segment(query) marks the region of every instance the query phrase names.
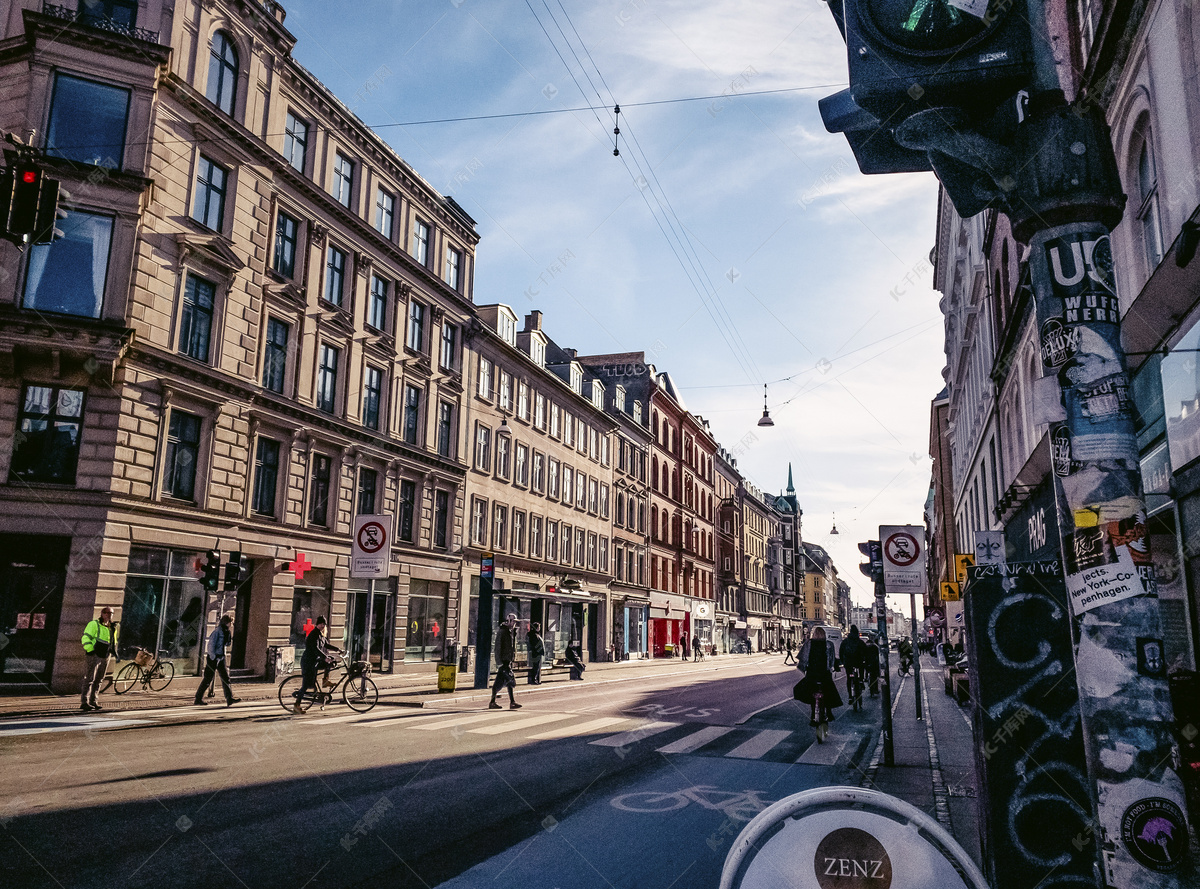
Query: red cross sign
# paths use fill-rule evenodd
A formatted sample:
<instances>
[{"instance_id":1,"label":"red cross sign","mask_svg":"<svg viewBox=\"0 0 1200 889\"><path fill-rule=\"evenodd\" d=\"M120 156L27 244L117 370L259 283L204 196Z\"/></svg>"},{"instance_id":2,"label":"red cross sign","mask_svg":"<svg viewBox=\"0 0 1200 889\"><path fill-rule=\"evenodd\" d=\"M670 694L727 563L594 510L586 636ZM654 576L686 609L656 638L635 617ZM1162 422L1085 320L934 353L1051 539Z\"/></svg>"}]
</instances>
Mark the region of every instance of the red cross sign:
<instances>
[{"instance_id":1,"label":"red cross sign","mask_svg":"<svg viewBox=\"0 0 1200 889\"><path fill-rule=\"evenodd\" d=\"M298 552L295 560L287 564L286 569L294 574L297 580L302 580L305 572L314 566L306 559L306 555L302 552Z\"/></svg>"}]
</instances>

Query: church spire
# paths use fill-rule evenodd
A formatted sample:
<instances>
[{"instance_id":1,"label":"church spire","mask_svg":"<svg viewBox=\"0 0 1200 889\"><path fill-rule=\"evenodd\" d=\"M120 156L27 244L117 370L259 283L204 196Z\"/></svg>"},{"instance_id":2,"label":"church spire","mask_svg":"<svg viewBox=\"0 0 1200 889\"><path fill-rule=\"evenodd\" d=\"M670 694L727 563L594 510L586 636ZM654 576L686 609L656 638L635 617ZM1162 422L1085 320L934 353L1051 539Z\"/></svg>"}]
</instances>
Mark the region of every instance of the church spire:
<instances>
[{"instance_id":1,"label":"church spire","mask_svg":"<svg viewBox=\"0 0 1200 889\"><path fill-rule=\"evenodd\" d=\"M792 475L792 467L789 461L788 479L787 492L789 494L794 494L795 492Z\"/></svg>"}]
</instances>

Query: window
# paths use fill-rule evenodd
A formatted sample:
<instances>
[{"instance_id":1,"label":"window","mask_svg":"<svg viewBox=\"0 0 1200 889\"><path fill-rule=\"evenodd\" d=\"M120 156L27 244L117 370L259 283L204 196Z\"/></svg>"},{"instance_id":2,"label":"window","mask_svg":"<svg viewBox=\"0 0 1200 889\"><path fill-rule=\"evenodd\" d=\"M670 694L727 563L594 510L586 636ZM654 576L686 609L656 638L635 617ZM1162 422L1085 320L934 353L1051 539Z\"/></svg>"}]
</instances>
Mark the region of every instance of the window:
<instances>
[{"instance_id":1,"label":"window","mask_svg":"<svg viewBox=\"0 0 1200 889\"><path fill-rule=\"evenodd\" d=\"M515 347L516 343L516 321L515 316L511 315L506 311L502 311L498 314L497 323L497 331L503 340L510 345Z\"/></svg>"},{"instance_id":2,"label":"window","mask_svg":"<svg viewBox=\"0 0 1200 889\"><path fill-rule=\"evenodd\" d=\"M192 218L213 231L221 231L223 226L223 215L228 174L226 169L205 156L201 155L198 162L196 180L195 195Z\"/></svg>"},{"instance_id":3,"label":"window","mask_svg":"<svg viewBox=\"0 0 1200 889\"><path fill-rule=\"evenodd\" d=\"M610 441L609 436L606 434L601 436L600 441L600 460L602 465L609 466L610 462Z\"/></svg>"},{"instance_id":4,"label":"window","mask_svg":"<svg viewBox=\"0 0 1200 889\"><path fill-rule=\"evenodd\" d=\"M589 428L589 453L594 460L600 458L599 441L600 441L598 431L593 428Z\"/></svg>"},{"instance_id":5,"label":"window","mask_svg":"<svg viewBox=\"0 0 1200 889\"><path fill-rule=\"evenodd\" d=\"M346 253L330 244L327 250L327 262L324 299L336 306L342 306L345 277Z\"/></svg>"},{"instance_id":6,"label":"window","mask_svg":"<svg viewBox=\"0 0 1200 889\"><path fill-rule=\"evenodd\" d=\"M286 278L294 278L298 232L298 222L292 217L280 210L277 215L276 238L273 266L274 271Z\"/></svg>"},{"instance_id":7,"label":"window","mask_svg":"<svg viewBox=\"0 0 1200 889\"><path fill-rule=\"evenodd\" d=\"M587 476L582 472L577 471L575 483L576 495L576 508L580 510L586 510L588 503Z\"/></svg>"},{"instance_id":8,"label":"window","mask_svg":"<svg viewBox=\"0 0 1200 889\"><path fill-rule=\"evenodd\" d=\"M599 484L597 479L593 478L589 478L588 483L588 511L594 514L598 513L599 509Z\"/></svg>"},{"instance_id":9,"label":"window","mask_svg":"<svg viewBox=\"0 0 1200 889\"><path fill-rule=\"evenodd\" d=\"M615 387L614 400L614 404L617 410L621 412L625 412L625 390L624 386L619 385Z\"/></svg>"},{"instance_id":10,"label":"window","mask_svg":"<svg viewBox=\"0 0 1200 889\"><path fill-rule=\"evenodd\" d=\"M534 401L535 406L534 413L534 424L537 429L541 430L545 430L545 397L540 393L536 393Z\"/></svg>"},{"instance_id":11,"label":"window","mask_svg":"<svg viewBox=\"0 0 1200 889\"><path fill-rule=\"evenodd\" d=\"M512 378L507 372L501 371L499 377L499 398L498 403L499 407L506 411L511 411L512 407Z\"/></svg>"},{"instance_id":12,"label":"window","mask_svg":"<svg viewBox=\"0 0 1200 889\"><path fill-rule=\"evenodd\" d=\"M407 542L414 542L414 514L416 495L416 482L403 478L400 482L399 493L398 525L397 534L400 539Z\"/></svg>"},{"instance_id":13,"label":"window","mask_svg":"<svg viewBox=\"0 0 1200 889\"><path fill-rule=\"evenodd\" d=\"M529 449L527 445L521 444L517 444L515 450L515 457L514 480L516 484L524 487L528 485L529 479Z\"/></svg>"},{"instance_id":14,"label":"window","mask_svg":"<svg viewBox=\"0 0 1200 889\"><path fill-rule=\"evenodd\" d=\"M404 394L403 420L402 437L405 442L412 445L419 444L419 426L421 399L421 390L417 387L406 384Z\"/></svg>"},{"instance_id":15,"label":"window","mask_svg":"<svg viewBox=\"0 0 1200 889\"><path fill-rule=\"evenodd\" d=\"M332 195L339 203L348 208L351 206L351 190L354 167L354 163L339 152L335 154L333 169Z\"/></svg>"},{"instance_id":16,"label":"window","mask_svg":"<svg viewBox=\"0 0 1200 889\"><path fill-rule=\"evenodd\" d=\"M395 196L379 188L377 192L375 227L382 235L390 240L392 235L394 220Z\"/></svg>"},{"instance_id":17,"label":"window","mask_svg":"<svg viewBox=\"0 0 1200 889\"><path fill-rule=\"evenodd\" d=\"M269 318L267 324L263 376L263 387L280 394L284 391L289 331L289 324L274 318Z\"/></svg>"},{"instance_id":18,"label":"window","mask_svg":"<svg viewBox=\"0 0 1200 889\"><path fill-rule=\"evenodd\" d=\"M546 549L546 558L548 561L557 562L559 551L559 523L552 520L546 520L546 527L545 545Z\"/></svg>"},{"instance_id":19,"label":"window","mask_svg":"<svg viewBox=\"0 0 1200 889\"><path fill-rule=\"evenodd\" d=\"M196 473L199 450L201 421L198 416L173 408L170 412L162 491L176 498L190 500L194 498Z\"/></svg>"},{"instance_id":20,"label":"window","mask_svg":"<svg viewBox=\"0 0 1200 889\"><path fill-rule=\"evenodd\" d=\"M543 518L539 516L531 516L529 524L529 556L536 558L541 558L543 546L542 541Z\"/></svg>"},{"instance_id":21,"label":"window","mask_svg":"<svg viewBox=\"0 0 1200 889\"><path fill-rule=\"evenodd\" d=\"M568 466L564 466L562 472L562 502L568 506L572 504L573 499L574 475L572 468Z\"/></svg>"},{"instance_id":22,"label":"window","mask_svg":"<svg viewBox=\"0 0 1200 889\"><path fill-rule=\"evenodd\" d=\"M526 513L519 510L514 510L512 517L512 552L522 554L526 551L525 550L526 520Z\"/></svg>"},{"instance_id":23,"label":"window","mask_svg":"<svg viewBox=\"0 0 1200 889\"><path fill-rule=\"evenodd\" d=\"M106 283L113 222L112 218L71 209L70 214L55 224L65 234L50 244L30 246L23 304L25 308L94 318L100 317Z\"/></svg>"},{"instance_id":24,"label":"window","mask_svg":"<svg viewBox=\"0 0 1200 889\"><path fill-rule=\"evenodd\" d=\"M472 507L471 538L473 543L479 545L486 545L486 531L487 501L474 497Z\"/></svg>"},{"instance_id":25,"label":"window","mask_svg":"<svg viewBox=\"0 0 1200 889\"><path fill-rule=\"evenodd\" d=\"M548 465L548 494L551 498L558 499L559 495L559 462L553 458L549 458Z\"/></svg>"},{"instance_id":26,"label":"window","mask_svg":"<svg viewBox=\"0 0 1200 889\"><path fill-rule=\"evenodd\" d=\"M586 563L589 570L596 570L598 562L598 535L592 532L587 532L587 544Z\"/></svg>"},{"instance_id":27,"label":"window","mask_svg":"<svg viewBox=\"0 0 1200 889\"><path fill-rule=\"evenodd\" d=\"M201 362L207 362L209 358L209 349L215 294L215 285L207 280L188 274L184 292L179 341L179 352Z\"/></svg>"},{"instance_id":28,"label":"window","mask_svg":"<svg viewBox=\"0 0 1200 889\"><path fill-rule=\"evenodd\" d=\"M210 46L210 55L206 95L207 99L228 115L232 116L234 112L238 71L238 56L232 40L224 31L218 31L213 34Z\"/></svg>"},{"instance_id":29,"label":"window","mask_svg":"<svg viewBox=\"0 0 1200 889\"><path fill-rule=\"evenodd\" d=\"M572 364L569 372L571 389L577 393L582 395L583 377L582 369L578 365Z\"/></svg>"},{"instance_id":30,"label":"window","mask_svg":"<svg viewBox=\"0 0 1200 889\"><path fill-rule=\"evenodd\" d=\"M429 244L429 237L430 233L429 226L425 223L417 220L414 225L412 241L412 254L415 260L423 266L428 266Z\"/></svg>"},{"instance_id":31,"label":"window","mask_svg":"<svg viewBox=\"0 0 1200 889\"><path fill-rule=\"evenodd\" d=\"M315 525L327 526L331 478L331 460L326 454L313 454L310 490L309 522Z\"/></svg>"},{"instance_id":32,"label":"window","mask_svg":"<svg viewBox=\"0 0 1200 889\"><path fill-rule=\"evenodd\" d=\"M562 528L560 553L562 562L568 565L572 563L573 557L573 542L574 538L571 526L563 524Z\"/></svg>"},{"instance_id":33,"label":"window","mask_svg":"<svg viewBox=\"0 0 1200 889\"><path fill-rule=\"evenodd\" d=\"M439 407L437 438L437 451L439 455L448 458L452 456L453 444L454 416L454 405L449 402L440 402Z\"/></svg>"},{"instance_id":34,"label":"window","mask_svg":"<svg viewBox=\"0 0 1200 889\"><path fill-rule=\"evenodd\" d=\"M376 498L378 483L378 471L362 467L359 472L359 480L357 514L362 515L375 515Z\"/></svg>"},{"instance_id":35,"label":"window","mask_svg":"<svg viewBox=\"0 0 1200 889\"><path fill-rule=\"evenodd\" d=\"M476 429L475 446L475 469L482 471L489 471L490 467L490 429L481 425L477 425Z\"/></svg>"},{"instance_id":36,"label":"window","mask_svg":"<svg viewBox=\"0 0 1200 889\"><path fill-rule=\"evenodd\" d=\"M387 295L388 281L372 274L371 281L371 290L369 302L367 323L378 331L386 331L387 307Z\"/></svg>"},{"instance_id":37,"label":"window","mask_svg":"<svg viewBox=\"0 0 1200 889\"><path fill-rule=\"evenodd\" d=\"M438 548L446 548L448 544L449 498L449 492L444 490L437 490L434 497L435 502L433 522L433 545Z\"/></svg>"},{"instance_id":38,"label":"window","mask_svg":"<svg viewBox=\"0 0 1200 889\"><path fill-rule=\"evenodd\" d=\"M10 469L10 479L36 483L75 484L80 444L84 394L83 390L33 385L27 385L24 391L17 423Z\"/></svg>"},{"instance_id":39,"label":"window","mask_svg":"<svg viewBox=\"0 0 1200 889\"><path fill-rule=\"evenodd\" d=\"M492 394L492 366L491 361L485 358L481 357L479 363L477 393L479 397L483 398L490 399Z\"/></svg>"},{"instance_id":40,"label":"window","mask_svg":"<svg viewBox=\"0 0 1200 889\"><path fill-rule=\"evenodd\" d=\"M507 516L508 512L506 506L497 503L493 505L493 531L492 544L495 549L507 549L507 537L508 527Z\"/></svg>"},{"instance_id":41,"label":"window","mask_svg":"<svg viewBox=\"0 0 1200 889\"><path fill-rule=\"evenodd\" d=\"M635 401L633 408L633 417L635 422L639 424L642 422L642 407L640 401Z\"/></svg>"},{"instance_id":42,"label":"window","mask_svg":"<svg viewBox=\"0 0 1200 889\"><path fill-rule=\"evenodd\" d=\"M607 519L609 515L609 486L601 483L599 493L599 509L601 518Z\"/></svg>"},{"instance_id":43,"label":"window","mask_svg":"<svg viewBox=\"0 0 1200 889\"><path fill-rule=\"evenodd\" d=\"M364 376L362 416L363 425L371 429L379 429L379 424L383 377L383 370L367 365Z\"/></svg>"},{"instance_id":44,"label":"window","mask_svg":"<svg viewBox=\"0 0 1200 889\"><path fill-rule=\"evenodd\" d=\"M462 252L451 248L446 251L445 283L452 289L459 292L461 288L460 274L462 261Z\"/></svg>"},{"instance_id":45,"label":"window","mask_svg":"<svg viewBox=\"0 0 1200 889\"><path fill-rule=\"evenodd\" d=\"M529 392L528 385L523 381L518 384L517 414L520 419L527 422L529 419Z\"/></svg>"},{"instance_id":46,"label":"window","mask_svg":"<svg viewBox=\"0 0 1200 889\"><path fill-rule=\"evenodd\" d=\"M334 413L336 404L336 391L339 351L336 347L322 344L317 379L316 407L324 412Z\"/></svg>"},{"instance_id":47,"label":"window","mask_svg":"<svg viewBox=\"0 0 1200 889\"><path fill-rule=\"evenodd\" d=\"M409 303L408 326L406 344L412 351L422 352L424 344L424 331L425 309L424 305L414 300Z\"/></svg>"},{"instance_id":48,"label":"window","mask_svg":"<svg viewBox=\"0 0 1200 889\"><path fill-rule=\"evenodd\" d=\"M557 404L552 403L550 409L550 435L554 438L558 438L560 434L560 410Z\"/></svg>"},{"instance_id":49,"label":"window","mask_svg":"<svg viewBox=\"0 0 1200 889\"><path fill-rule=\"evenodd\" d=\"M301 173L305 171L306 152L309 128L307 124L289 111L286 118L285 131L284 154L285 160L295 169Z\"/></svg>"},{"instance_id":50,"label":"window","mask_svg":"<svg viewBox=\"0 0 1200 889\"><path fill-rule=\"evenodd\" d=\"M563 413L563 443L568 446L573 446L575 430L574 420L571 414L564 410Z\"/></svg>"},{"instance_id":51,"label":"window","mask_svg":"<svg viewBox=\"0 0 1200 889\"><path fill-rule=\"evenodd\" d=\"M122 164L130 99L130 91L59 73L56 75L46 138L46 153L50 156L110 168L120 168Z\"/></svg>"},{"instance_id":52,"label":"window","mask_svg":"<svg viewBox=\"0 0 1200 889\"><path fill-rule=\"evenodd\" d=\"M575 565L582 567L585 563L585 556L589 562L594 562L594 550L589 557L585 549L585 544L586 534L583 528L575 528Z\"/></svg>"},{"instance_id":53,"label":"window","mask_svg":"<svg viewBox=\"0 0 1200 889\"><path fill-rule=\"evenodd\" d=\"M279 463L280 443L269 438L259 437L256 449L254 486L253 491L252 510L256 515L275 516L275 510Z\"/></svg>"},{"instance_id":54,"label":"window","mask_svg":"<svg viewBox=\"0 0 1200 889\"><path fill-rule=\"evenodd\" d=\"M1146 268L1147 277L1156 269L1163 256L1163 251L1158 202L1156 168L1150 138L1150 129L1143 123L1140 127L1141 145L1139 150L1137 164L1138 198L1137 216Z\"/></svg>"},{"instance_id":55,"label":"window","mask_svg":"<svg viewBox=\"0 0 1200 889\"><path fill-rule=\"evenodd\" d=\"M509 461L510 453L510 437L499 433L496 437L496 465L495 470L497 475L502 478L507 479L510 473Z\"/></svg>"},{"instance_id":56,"label":"window","mask_svg":"<svg viewBox=\"0 0 1200 889\"><path fill-rule=\"evenodd\" d=\"M545 488L545 459L543 454L535 451L532 456L532 487L535 492L542 493Z\"/></svg>"},{"instance_id":57,"label":"window","mask_svg":"<svg viewBox=\"0 0 1200 889\"><path fill-rule=\"evenodd\" d=\"M442 369L449 371L454 369L457 337L457 329L454 325L443 323L441 329L441 340L439 360L439 364Z\"/></svg>"},{"instance_id":58,"label":"window","mask_svg":"<svg viewBox=\"0 0 1200 889\"><path fill-rule=\"evenodd\" d=\"M530 355L534 362L540 367L545 367L545 342L537 337L531 337L530 342Z\"/></svg>"}]
</instances>

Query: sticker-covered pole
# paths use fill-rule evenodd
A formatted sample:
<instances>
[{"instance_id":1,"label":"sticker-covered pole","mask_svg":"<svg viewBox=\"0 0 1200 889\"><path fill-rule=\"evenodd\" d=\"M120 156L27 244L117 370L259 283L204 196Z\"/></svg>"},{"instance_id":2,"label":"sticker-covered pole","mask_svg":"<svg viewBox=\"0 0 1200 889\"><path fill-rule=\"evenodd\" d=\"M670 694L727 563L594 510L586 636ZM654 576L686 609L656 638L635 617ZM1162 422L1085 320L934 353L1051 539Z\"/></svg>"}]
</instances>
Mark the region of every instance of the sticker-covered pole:
<instances>
[{"instance_id":1,"label":"sticker-covered pole","mask_svg":"<svg viewBox=\"0 0 1200 889\"><path fill-rule=\"evenodd\" d=\"M1127 889L1196 886L1188 845L1184 789L1172 766L1172 714L1162 648L1163 631L1149 550L1132 400L1120 334L1120 308L1115 290L1109 231L1120 219L1123 200L1107 125L1097 108L1067 106L1059 92L1035 95L1018 139L1017 197L1010 200L1014 234L1028 244L1043 373L1039 402L1058 412L1049 432L1062 544L1064 573L1073 623L1075 673L1095 820L1076 843L1096 844L1101 885Z\"/></svg>"}]
</instances>

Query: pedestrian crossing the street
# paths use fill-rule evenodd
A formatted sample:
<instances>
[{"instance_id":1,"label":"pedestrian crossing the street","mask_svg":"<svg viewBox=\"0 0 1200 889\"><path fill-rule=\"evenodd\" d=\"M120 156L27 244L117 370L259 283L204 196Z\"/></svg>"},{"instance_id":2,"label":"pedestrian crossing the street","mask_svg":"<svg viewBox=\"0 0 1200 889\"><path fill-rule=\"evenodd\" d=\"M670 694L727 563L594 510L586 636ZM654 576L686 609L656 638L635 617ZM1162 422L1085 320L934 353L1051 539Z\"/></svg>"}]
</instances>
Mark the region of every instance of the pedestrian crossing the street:
<instances>
[{"instance_id":1,"label":"pedestrian crossing the street","mask_svg":"<svg viewBox=\"0 0 1200 889\"><path fill-rule=\"evenodd\" d=\"M218 704L203 708L184 706L126 711L122 713L65 715L0 721L0 738L60 732L91 731L160 725L278 719L314 731L326 727L407 733L448 733L455 737L493 737L510 741L545 742L580 738L597 747L622 751L641 744L664 756L688 755L811 765L833 765L856 749L856 735L831 735L825 745L816 745L810 731L778 728L753 728L655 720L634 716L597 716L593 713L564 711L542 712L503 710L427 712L381 707L367 713L345 712L344 708L330 708L330 712L312 711L300 717L284 713L276 700L225 706Z\"/></svg>"}]
</instances>

